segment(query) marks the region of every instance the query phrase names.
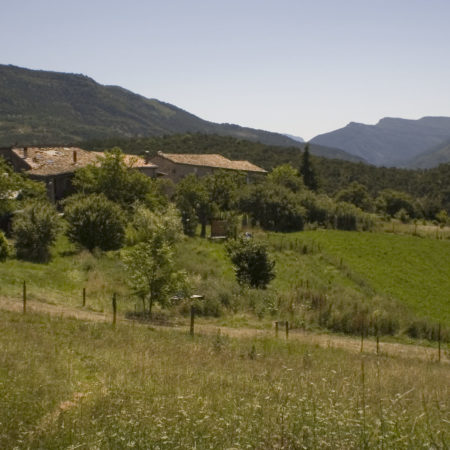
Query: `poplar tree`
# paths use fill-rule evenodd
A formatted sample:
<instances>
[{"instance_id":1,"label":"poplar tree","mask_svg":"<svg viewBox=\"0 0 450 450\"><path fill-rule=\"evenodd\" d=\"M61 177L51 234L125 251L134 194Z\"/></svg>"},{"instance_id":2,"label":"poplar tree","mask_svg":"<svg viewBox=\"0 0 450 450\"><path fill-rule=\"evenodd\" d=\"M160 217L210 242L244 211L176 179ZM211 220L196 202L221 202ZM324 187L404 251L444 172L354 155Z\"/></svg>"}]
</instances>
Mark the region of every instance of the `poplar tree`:
<instances>
[{"instance_id":1,"label":"poplar tree","mask_svg":"<svg viewBox=\"0 0 450 450\"><path fill-rule=\"evenodd\" d=\"M319 183L318 176L313 165L311 161L309 149L309 144L306 144L302 157L302 162L300 170L300 174L302 175L305 186L309 189L313 191L317 191L319 187Z\"/></svg>"}]
</instances>

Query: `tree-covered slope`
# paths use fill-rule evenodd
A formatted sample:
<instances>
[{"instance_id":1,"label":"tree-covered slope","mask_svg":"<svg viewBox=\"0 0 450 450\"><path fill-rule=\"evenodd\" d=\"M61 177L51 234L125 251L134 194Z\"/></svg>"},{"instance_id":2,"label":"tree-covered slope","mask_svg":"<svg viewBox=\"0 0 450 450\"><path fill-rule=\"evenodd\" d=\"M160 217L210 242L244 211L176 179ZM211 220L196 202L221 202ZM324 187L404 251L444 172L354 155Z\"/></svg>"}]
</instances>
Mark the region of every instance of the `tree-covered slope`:
<instances>
[{"instance_id":1,"label":"tree-covered slope","mask_svg":"<svg viewBox=\"0 0 450 450\"><path fill-rule=\"evenodd\" d=\"M247 160L269 170L281 164L288 163L295 165L300 165L302 151L305 144L294 146L267 145L260 142L256 142L231 136L222 136L215 134L190 133L186 134L179 134L137 138L115 138L90 140L83 142L82 147L91 150L101 150L110 149L116 146L120 147L125 153L144 155L145 152L151 156L156 155L158 151L170 153L181 153L186 154L191 153L200 154L211 153L220 154L228 158L238 160ZM361 163L361 159L348 154L338 149L333 149L312 144L309 151L316 156L327 158L333 158Z\"/></svg>"},{"instance_id":2,"label":"tree-covered slope","mask_svg":"<svg viewBox=\"0 0 450 450\"><path fill-rule=\"evenodd\" d=\"M272 145L301 147L302 144L281 134L248 128L230 124L218 124L206 121L175 106L153 99L149 99L117 86L104 86L83 75L31 70L12 66L0 65L0 145L43 145L75 143L87 139L118 137L157 136L193 132L231 136ZM324 149L320 149L324 156L343 158L356 159L342 150Z\"/></svg>"},{"instance_id":3,"label":"tree-covered slope","mask_svg":"<svg viewBox=\"0 0 450 450\"><path fill-rule=\"evenodd\" d=\"M350 153L361 157L372 164L388 166L405 166L409 160L450 138L450 117L425 117L418 120L411 120L392 118L381 119L376 125L368 125L352 122L343 128L314 137L311 142L321 145L340 148Z\"/></svg>"}]
</instances>

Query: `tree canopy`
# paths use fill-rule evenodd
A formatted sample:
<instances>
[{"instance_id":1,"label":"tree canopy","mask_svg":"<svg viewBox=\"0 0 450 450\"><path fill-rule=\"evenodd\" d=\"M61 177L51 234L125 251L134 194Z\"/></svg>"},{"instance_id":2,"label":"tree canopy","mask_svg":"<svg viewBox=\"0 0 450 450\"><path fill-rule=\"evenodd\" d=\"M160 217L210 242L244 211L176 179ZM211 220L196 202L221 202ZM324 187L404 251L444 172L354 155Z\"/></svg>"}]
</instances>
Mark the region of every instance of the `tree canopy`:
<instances>
[{"instance_id":1,"label":"tree canopy","mask_svg":"<svg viewBox=\"0 0 450 450\"><path fill-rule=\"evenodd\" d=\"M75 174L74 185L78 192L86 194L102 194L110 200L119 204L124 208L130 208L137 201L145 203L155 201L152 197L158 193L154 180L135 169L125 161L125 157L120 148L116 147L109 151L106 151L104 156L99 156L97 164L91 164L77 170Z\"/></svg>"}]
</instances>

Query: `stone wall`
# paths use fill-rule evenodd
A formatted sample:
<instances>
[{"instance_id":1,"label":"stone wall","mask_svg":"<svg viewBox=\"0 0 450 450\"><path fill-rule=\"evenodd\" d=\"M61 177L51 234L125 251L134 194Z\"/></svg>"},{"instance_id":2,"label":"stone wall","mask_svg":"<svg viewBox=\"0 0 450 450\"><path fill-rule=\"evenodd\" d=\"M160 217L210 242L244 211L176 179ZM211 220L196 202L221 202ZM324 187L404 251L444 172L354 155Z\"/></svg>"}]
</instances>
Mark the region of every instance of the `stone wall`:
<instances>
[{"instance_id":1,"label":"stone wall","mask_svg":"<svg viewBox=\"0 0 450 450\"><path fill-rule=\"evenodd\" d=\"M190 174L195 174L200 177L213 173L214 169L209 167L188 165L186 164L180 164L174 163L163 157L157 155L151 159L151 163L158 165L158 171L166 174L167 178L171 179L175 183L179 181L185 177Z\"/></svg>"}]
</instances>

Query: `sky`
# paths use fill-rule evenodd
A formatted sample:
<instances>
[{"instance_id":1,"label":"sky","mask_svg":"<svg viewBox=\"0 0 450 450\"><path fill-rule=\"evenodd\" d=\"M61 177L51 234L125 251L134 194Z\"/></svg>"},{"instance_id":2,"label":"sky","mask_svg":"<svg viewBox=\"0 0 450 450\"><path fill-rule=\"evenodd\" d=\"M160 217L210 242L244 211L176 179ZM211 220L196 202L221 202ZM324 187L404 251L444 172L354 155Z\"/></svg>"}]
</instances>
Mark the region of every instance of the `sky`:
<instances>
[{"instance_id":1,"label":"sky","mask_svg":"<svg viewBox=\"0 0 450 450\"><path fill-rule=\"evenodd\" d=\"M173 104L204 119L221 123L230 123L300 136L308 140L319 134L342 127L351 121L373 124L383 117L419 118L425 116L450 116L450 0L125 0L13 0L0 0L0 64L11 64L28 68L85 74L102 84L118 85L144 96Z\"/></svg>"}]
</instances>

